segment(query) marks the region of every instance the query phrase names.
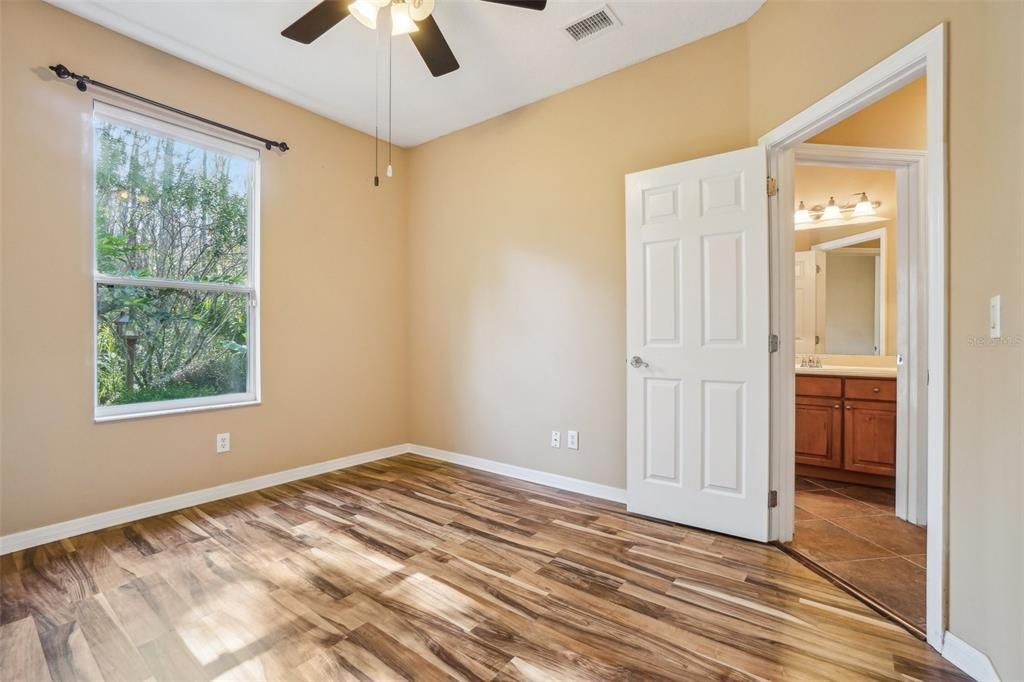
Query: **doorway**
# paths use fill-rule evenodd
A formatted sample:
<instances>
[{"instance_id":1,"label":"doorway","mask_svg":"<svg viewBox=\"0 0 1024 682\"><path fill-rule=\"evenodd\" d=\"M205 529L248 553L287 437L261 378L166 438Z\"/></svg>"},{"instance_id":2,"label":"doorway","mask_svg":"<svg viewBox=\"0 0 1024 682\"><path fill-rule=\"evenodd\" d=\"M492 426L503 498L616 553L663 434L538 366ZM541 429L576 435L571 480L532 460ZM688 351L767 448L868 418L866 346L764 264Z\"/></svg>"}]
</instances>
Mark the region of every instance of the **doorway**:
<instances>
[{"instance_id":1,"label":"doorway","mask_svg":"<svg viewBox=\"0 0 1024 682\"><path fill-rule=\"evenodd\" d=\"M922 172L927 151L814 144L797 146L794 174L794 343L796 352L794 536L783 547L923 638L926 616L926 537L923 486L908 486L908 472L926 469L921 438L907 436L918 432L927 396L923 385L908 385L909 339L926 325L926 319L912 319L909 282L916 268L924 267L918 255L924 206L917 178ZM869 141L876 120L901 115L908 132L905 144L921 144L925 122L925 82L922 78L834 127L839 133L820 135L839 143L850 126L857 126L856 141Z\"/></svg>"},{"instance_id":2,"label":"doorway","mask_svg":"<svg viewBox=\"0 0 1024 682\"><path fill-rule=\"evenodd\" d=\"M924 482L927 525L925 634L928 642L941 652L946 631L945 591L947 582L946 573L947 372L946 181L945 101L945 25L940 25L761 138L767 150L769 176L777 180L778 194L770 201L771 299L771 331L779 336L779 351L771 356L771 462L771 488L777 491L778 505L772 509L770 537L783 544L793 540L796 511L796 379L793 363L795 355L795 258L794 231L796 198L793 185L799 146L844 120L921 77L926 77L926 156L920 181L926 208L919 247L910 251L920 256L920 266L906 284L915 292L909 298L917 310L909 318L920 322L916 338L912 331L900 371L907 377L903 387L926 399L904 401L919 412L920 433L906 434L920 440L923 464L915 475L907 474L908 486L917 474Z\"/></svg>"}]
</instances>

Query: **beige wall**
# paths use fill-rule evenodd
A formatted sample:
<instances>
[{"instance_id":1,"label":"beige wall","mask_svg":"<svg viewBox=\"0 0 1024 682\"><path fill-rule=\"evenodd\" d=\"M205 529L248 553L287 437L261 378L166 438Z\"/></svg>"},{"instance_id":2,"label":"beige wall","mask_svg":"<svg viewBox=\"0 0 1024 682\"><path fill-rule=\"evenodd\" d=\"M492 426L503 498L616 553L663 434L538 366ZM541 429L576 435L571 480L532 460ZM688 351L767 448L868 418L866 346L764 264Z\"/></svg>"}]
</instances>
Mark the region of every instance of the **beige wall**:
<instances>
[{"instance_id":1,"label":"beige wall","mask_svg":"<svg viewBox=\"0 0 1024 682\"><path fill-rule=\"evenodd\" d=\"M808 142L812 143L910 149L927 149L926 108L926 78L919 78L812 138Z\"/></svg>"},{"instance_id":2,"label":"beige wall","mask_svg":"<svg viewBox=\"0 0 1024 682\"><path fill-rule=\"evenodd\" d=\"M414 442L617 486L625 484L625 336L624 175L629 172L744 146L747 133L746 47L743 28L729 31L412 150L411 288ZM580 451L549 448L550 431L579 430Z\"/></svg>"},{"instance_id":3,"label":"beige wall","mask_svg":"<svg viewBox=\"0 0 1024 682\"><path fill-rule=\"evenodd\" d=\"M2 4L2 173L3 446L0 533L6 534L113 508L408 441L407 284L405 153L399 152L397 178L376 192L371 188L373 139L132 41L35 0ZM113 83L257 132L286 139L293 151L264 153L262 167L262 288L263 402L261 406L102 424L92 423L90 197L89 115L91 99L66 82L55 82L45 67L56 59ZM215 433L232 432L232 453L214 455Z\"/></svg>"},{"instance_id":4,"label":"beige wall","mask_svg":"<svg viewBox=\"0 0 1024 682\"><path fill-rule=\"evenodd\" d=\"M1019 339L1024 323L1021 172L1024 3L972 2L769 2L746 24L514 112L412 150L411 259L413 438L417 442L614 485L623 484L625 412L623 173L754 144L759 137L939 23L949 21L950 254L950 629L990 655L1004 679L1024 679L1024 585L1024 509L1019 492L1024 483L1024 347L975 347L969 337L986 334L988 296L1002 293L1004 332ZM552 450L546 445L549 430L573 428L581 431L581 451Z\"/></svg>"},{"instance_id":5,"label":"beige wall","mask_svg":"<svg viewBox=\"0 0 1024 682\"><path fill-rule=\"evenodd\" d=\"M896 188L895 171L880 169L848 168L798 165L795 169L794 186L796 201L804 200L807 207L826 204L830 196L834 195L839 204L857 201L851 194L862 191L866 192L872 201L880 201L881 205L877 210L877 216L893 221L896 215ZM886 229L886 354L895 356L896 352L897 312L896 302L897 276L897 238L895 221L854 227L824 228L794 231L794 251L805 251L817 244L873 230Z\"/></svg>"}]
</instances>

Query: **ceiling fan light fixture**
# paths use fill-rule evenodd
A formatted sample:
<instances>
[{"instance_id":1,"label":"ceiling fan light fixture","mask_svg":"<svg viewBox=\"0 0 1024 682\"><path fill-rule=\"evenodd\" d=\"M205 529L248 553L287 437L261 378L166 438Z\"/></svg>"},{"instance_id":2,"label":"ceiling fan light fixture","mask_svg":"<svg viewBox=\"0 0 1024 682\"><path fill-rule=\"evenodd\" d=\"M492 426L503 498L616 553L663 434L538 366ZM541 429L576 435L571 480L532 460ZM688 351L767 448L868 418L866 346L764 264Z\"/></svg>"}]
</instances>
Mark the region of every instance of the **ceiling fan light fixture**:
<instances>
[{"instance_id":1,"label":"ceiling fan light fixture","mask_svg":"<svg viewBox=\"0 0 1024 682\"><path fill-rule=\"evenodd\" d=\"M371 30L375 30L377 26L377 16L380 8L378 4L375 0L354 0L356 1L348 5L349 14L355 18L360 23Z\"/></svg>"},{"instance_id":2,"label":"ceiling fan light fixture","mask_svg":"<svg viewBox=\"0 0 1024 682\"><path fill-rule=\"evenodd\" d=\"M409 34L420 30L410 15L410 5L406 2L393 2L390 9L392 22L392 35L395 36Z\"/></svg>"},{"instance_id":3,"label":"ceiling fan light fixture","mask_svg":"<svg viewBox=\"0 0 1024 682\"><path fill-rule=\"evenodd\" d=\"M408 7L409 16L416 22L425 20L433 11L435 4L435 0L405 0Z\"/></svg>"}]
</instances>

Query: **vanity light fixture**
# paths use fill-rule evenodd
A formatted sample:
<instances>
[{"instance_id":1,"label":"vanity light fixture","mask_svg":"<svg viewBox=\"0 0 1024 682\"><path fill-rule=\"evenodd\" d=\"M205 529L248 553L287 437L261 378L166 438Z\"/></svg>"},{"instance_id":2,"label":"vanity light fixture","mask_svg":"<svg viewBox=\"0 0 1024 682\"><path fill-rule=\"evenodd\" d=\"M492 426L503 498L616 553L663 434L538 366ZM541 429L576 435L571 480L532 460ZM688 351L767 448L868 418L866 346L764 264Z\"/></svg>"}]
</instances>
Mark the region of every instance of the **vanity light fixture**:
<instances>
[{"instance_id":1,"label":"vanity light fixture","mask_svg":"<svg viewBox=\"0 0 1024 682\"><path fill-rule=\"evenodd\" d=\"M794 224L805 226L827 221L837 221L854 218L868 218L876 215L876 209L881 206L881 202L870 200L865 191L851 195L857 198L857 203L837 204L834 197L830 197L828 204L824 206L817 205L807 208L804 201L800 201L794 215Z\"/></svg>"},{"instance_id":2,"label":"vanity light fixture","mask_svg":"<svg viewBox=\"0 0 1024 682\"><path fill-rule=\"evenodd\" d=\"M865 192L862 192L859 199L854 208L853 213L854 217L868 216L875 215L875 209Z\"/></svg>"},{"instance_id":3,"label":"vanity light fixture","mask_svg":"<svg viewBox=\"0 0 1024 682\"><path fill-rule=\"evenodd\" d=\"M834 196L832 196L824 209L821 220L838 220L842 218L842 214L840 208L835 201Z\"/></svg>"},{"instance_id":4,"label":"vanity light fixture","mask_svg":"<svg viewBox=\"0 0 1024 682\"><path fill-rule=\"evenodd\" d=\"M808 224L812 222L812 218L803 201L801 200L795 213L794 220L796 224Z\"/></svg>"}]
</instances>

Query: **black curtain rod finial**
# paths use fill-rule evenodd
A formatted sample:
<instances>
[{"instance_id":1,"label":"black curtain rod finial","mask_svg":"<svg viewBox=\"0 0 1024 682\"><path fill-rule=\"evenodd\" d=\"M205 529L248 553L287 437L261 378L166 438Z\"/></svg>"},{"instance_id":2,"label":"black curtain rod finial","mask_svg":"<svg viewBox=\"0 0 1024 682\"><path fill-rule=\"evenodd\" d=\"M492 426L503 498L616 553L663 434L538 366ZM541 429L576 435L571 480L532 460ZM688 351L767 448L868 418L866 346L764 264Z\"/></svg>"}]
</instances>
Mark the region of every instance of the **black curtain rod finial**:
<instances>
[{"instance_id":1,"label":"black curtain rod finial","mask_svg":"<svg viewBox=\"0 0 1024 682\"><path fill-rule=\"evenodd\" d=\"M282 153L291 149L287 143L275 141L238 129L174 107L93 79L88 76L75 73L63 64L59 63L48 67L60 79L74 79L78 90L86 93L89 84L147 104L233 133L244 137L263 142L267 150L277 147Z\"/></svg>"}]
</instances>

